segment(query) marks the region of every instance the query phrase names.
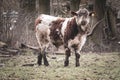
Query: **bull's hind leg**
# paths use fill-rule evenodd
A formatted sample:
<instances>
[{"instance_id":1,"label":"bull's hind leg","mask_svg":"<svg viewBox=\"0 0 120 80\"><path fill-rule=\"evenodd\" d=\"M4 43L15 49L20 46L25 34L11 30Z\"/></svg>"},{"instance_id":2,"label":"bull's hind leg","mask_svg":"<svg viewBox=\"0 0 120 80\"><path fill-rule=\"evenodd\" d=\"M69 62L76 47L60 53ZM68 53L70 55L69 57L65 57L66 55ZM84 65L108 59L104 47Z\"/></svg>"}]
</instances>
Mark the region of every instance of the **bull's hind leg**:
<instances>
[{"instance_id":1,"label":"bull's hind leg","mask_svg":"<svg viewBox=\"0 0 120 80\"><path fill-rule=\"evenodd\" d=\"M48 59L47 61L46 52L44 48L43 52L43 56L44 64L45 66L49 66Z\"/></svg>"},{"instance_id":2,"label":"bull's hind leg","mask_svg":"<svg viewBox=\"0 0 120 80\"><path fill-rule=\"evenodd\" d=\"M39 66L42 64L42 56L43 58L42 51L42 47L40 41L40 37L39 32L36 31L36 38L39 45L39 49L38 60L37 62Z\"/></svg>"},{"instance_id":3,"label":"bull's hind leg","mask_svg":"<svg viewBox=\"0 0 120 80\"><path fill-rule=\"evenodd\" d=\"M38 61L37 62L39 66L42 64L42 56L41 51L38 56Z\"/></svg>"},{"instance_id":4,"label":"bull's hind leg","mask_svg":"<svg viewBox=\"0 0 120 80\"><path fill-rule=\"evenodd\" d=\"M65 59L64 66L68 66L69 64L69 57L72 55L70 54L71 52L69 48L66 48L65 55Z\"/></svg>"},{"instance_id":5,"label":"bull's hind leg","mask_svg":"<svg viewBox=\"0 0 120 80\"><path fill-rule=\"evenodd\" d=\"M75 61L76 59L76 65L75 63L76 67L80 66L79 60L80 56L80 55L76 50L75 52L75 58L76 56Z\"/></svg>"},{"instance_id":6,"label":"bull's hind leg","mask_svg":"<svg viewBox=\"0 0 120 80\"><path fill-rule=\"evenodd\" d=\"M39 66L42 64L42 59L43 59L45 67L46 66L50 65L49 64L46 56L46 51L45 50L41 50L41 51L38 56L38 61L37 62Z\"/></svg>"}]
</instances>

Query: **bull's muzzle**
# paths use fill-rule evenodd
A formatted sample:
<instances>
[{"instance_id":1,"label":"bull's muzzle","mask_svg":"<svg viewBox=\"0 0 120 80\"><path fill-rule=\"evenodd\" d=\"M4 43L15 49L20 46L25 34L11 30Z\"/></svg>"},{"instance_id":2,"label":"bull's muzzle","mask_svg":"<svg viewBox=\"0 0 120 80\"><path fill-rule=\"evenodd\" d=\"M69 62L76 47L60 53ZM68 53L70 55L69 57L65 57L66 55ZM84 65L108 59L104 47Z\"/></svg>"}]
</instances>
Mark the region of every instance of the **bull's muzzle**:
<instances>
[{"instance_id":1,"label":"bull's muzzle","mask_svg":"<svg viewBox=\"0 0 120 80\"><path fill-rule=\"evenodd\" d=\"M81 25L83 26L87 24L87 22L83 20L82 22L81 20Z\"/></svg>"}]
</instances>

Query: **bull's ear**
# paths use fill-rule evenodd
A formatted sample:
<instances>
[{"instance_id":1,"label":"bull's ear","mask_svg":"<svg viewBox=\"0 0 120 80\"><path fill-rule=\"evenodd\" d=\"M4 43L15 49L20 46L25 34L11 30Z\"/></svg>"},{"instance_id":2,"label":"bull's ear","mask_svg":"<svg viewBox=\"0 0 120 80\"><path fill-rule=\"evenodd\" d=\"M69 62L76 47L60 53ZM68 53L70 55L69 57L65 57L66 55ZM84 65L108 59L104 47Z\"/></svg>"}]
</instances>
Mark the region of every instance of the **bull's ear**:
<instances>
[{"instance_id":1,"label":"bull's ear","mask_svg":"<svg viewBox=\"0 0 120 80\"><path fill-rule=\"evenodd\" d=\"M71 13L73 16L77 16L78 14L75 12L71 11Z\"/></svg>"},{"instance_id":2,"label":"bull's ear","mask_svg":"<svg viewBox=\"0 0 120 80\"><path fill-rule=\"evenodd\" d=\"M89 16L95 16L95 12L93 11L89 13Z\"/></svg>"}]
</instances>

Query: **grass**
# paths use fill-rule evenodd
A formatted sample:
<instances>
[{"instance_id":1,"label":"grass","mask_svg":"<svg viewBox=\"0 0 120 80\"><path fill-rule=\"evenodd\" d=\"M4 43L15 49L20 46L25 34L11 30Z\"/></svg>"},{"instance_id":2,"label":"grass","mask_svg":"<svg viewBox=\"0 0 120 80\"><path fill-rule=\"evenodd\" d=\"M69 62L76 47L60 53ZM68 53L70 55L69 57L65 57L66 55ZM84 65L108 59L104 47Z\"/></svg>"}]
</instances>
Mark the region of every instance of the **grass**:
<instances>
[{"instance_id":1,"label":"grass","mask_svg":"<svg viewBox=\"0 0 120 80\"><path fill-rule=\"evenodd\" d=\"M99 54L93 53L82 53L81 56L80 61L81 66L79 67L75 67L75 58L73 54L70 58L70 64L68 67L64 67L63 65L64 61L64 55L59 55L55 56L58 58L54 59L51 59L52 54L51 56L50 54L48 58L50 66L46 67L44 65L40 66L39 66L36 64L37 60L37 56L32 54L30 51L22 55L15 56L8 58L0 58L0 62L6 64L4 65L6 66L0 67L0 80L120 80L120 53L103 53ZM22 66L25 64L34 64L34 66Z\"/></svg>"}]
</instances>

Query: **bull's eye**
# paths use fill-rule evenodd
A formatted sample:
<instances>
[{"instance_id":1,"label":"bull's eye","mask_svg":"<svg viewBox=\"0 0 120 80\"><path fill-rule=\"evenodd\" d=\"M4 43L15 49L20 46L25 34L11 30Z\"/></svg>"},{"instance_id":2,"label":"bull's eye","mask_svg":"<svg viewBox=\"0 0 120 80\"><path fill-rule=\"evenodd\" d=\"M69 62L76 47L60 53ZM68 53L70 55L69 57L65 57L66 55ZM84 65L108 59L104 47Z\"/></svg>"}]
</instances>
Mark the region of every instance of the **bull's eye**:
<instances>
[{"instance_id":1,"label":"bull's eye","mask_svg":"<svg viewBox=\"0 0 120 80\"><path fill-rule=\"evenodd\" d=\"M83 25L83 26L87 24L87 22L85 21L81 21L81 25Z\"/></svg>"}]
</instances>

